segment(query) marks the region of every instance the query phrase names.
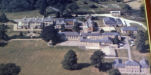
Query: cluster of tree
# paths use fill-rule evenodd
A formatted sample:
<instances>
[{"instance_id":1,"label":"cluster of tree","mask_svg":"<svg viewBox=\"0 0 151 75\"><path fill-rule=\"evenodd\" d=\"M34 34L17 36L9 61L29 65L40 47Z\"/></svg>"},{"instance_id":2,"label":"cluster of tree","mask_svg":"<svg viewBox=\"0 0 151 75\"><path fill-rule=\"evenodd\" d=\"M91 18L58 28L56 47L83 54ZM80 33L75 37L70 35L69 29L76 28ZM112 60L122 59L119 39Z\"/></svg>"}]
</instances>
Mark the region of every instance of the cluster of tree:
<instances>
[{"instance_id":1,"label":"cluster of tree","mask_svg":"<svg viewBox=\"0 0 151 75\"><path fill-rule=\"evenodd\" d=\"M147 39L147 33L146 33L142 31L138 31L136 38L136 42L135 40L137 50L140 50L138 51L145 53L143 52L148 52L147 48L145 43Z\"/></svg>"},{"instance_id":2,"label":"cluster of tree","mask_svg":"<svg viewBox=\"0 0 151 75\"><path fill-rule=\"evenodd\" d=\"M105 55L102 51L98 50L97 52L96 50L90 58L92 66L93 65L97 68L101 68L102 63L103 65L104 60L103 60Z\"/></svg>"},{"instance_id":3,"label":"cluster of tree","mask_svg":"<svg viewBox=\"0 0 151 75\"><path fill-rule=\"evenodd\" d=\"M0 64L0 75L18 75L21 70L21 68L15 64L13 63L10 63L6 64Z\"/></svg>"},{"instance_id":4,"label":"cluster of tree","mask_svg":"<svg viewBox=\"0 0 151 75\"><path fill-rule=\"evenodd\" d=\"M24 1L18 0L0 0L0 9L2 10L11 12L18 11L33 10L33 9L42 8L49 5L52 6L57 6L55 5L62 7L62 6L67 4L73 2L73 0L22 0ZM43 6L43 5L46 1L46 5Z\"/></svg>"},{"instance_id":5,"label":"cluster of tree","mask_svg":"<svg viewBox=\"0 0 151 75\"><path fill-rule=\"evenodd\" d=\"M109 71L109 75L121 75L121 74L118 69L112 69Z\"/></svg>"},{"instance_id":6,"label":"cluster of tree","mask_svg":"<svg viewBox=\"0 0 151 75\"><path fill-rule=\"evenodd\" d=\"M125 4L127 5L123 5L125 6L121 9L123 9L123 13L125 13L125 15L132 15L130 14L134 11L133 10L130 6L131 5Z\"/></svg>"},{"instance_id":7,"label":"cluster of tree","mask_svg":"<svg viewBox=\"0 0 151 75\"><path fill-rule=\"evenodd\" d=\"M118 44L123 40L120 40L118 36L117 34L114 38L110 38L113 43L114 44Z\"/></svg>"},{"instance_id":8,"label":"cluster of tree","mask_svg":"<svg viewBox=\"0 0 151 75\"><path fill-rule=\"evenodd\" d=\"M2 24L1 26L0 24L0 46L2 46L6 45L7 42L5 42L9 39L7 33L6 35L7 29L8 27L6 25Z\"/></svg>"},{"instance_id":9,"label":"cluster of tree","mask_svg":"<svg viewBox=\"0 0 151 75\"><path fill-rule=\"evenodd\" d=\"M141 17L145 17L145 7L144 6L146 5L141 5L140 10L141 14L140 15Z\"/></svg>"},{"instance_id":10,"label":"cluster of tree","mask_svg":"<svg viewBox=\"0 0 151 75\"><path fill-rule=\"evenodd\" d=\"M99 2L103 2L110 1L122 2L124 1L122 0L89 0L97 3Z\"/></svg>"},{"instance_id":11,"label":"cluster of tree","mask_svg":"<svg viewBox=\"0 0 151 75\"><path fill-rule=\"evenodd\" d=\"M76 22L73 28L73 30L79 33L81 29L80 25L81 27L81 23Z\"/></svg>"},{"instance_id":12,"label":"cluster of tree","mask_svg":"<svg viewBox=\"0 0 151 75\"><path fill-rule=\"evenodd\" d=\"M114 1L119 2L123 2L125 0L111 0Z\"/></svg>"},{"instance_id":13,"label":"cluster of tree","mask_svg":"<svg viewBox=\"0 0 151 75\"><path fill-rule=\"evenodd\" d=\"M4 14L6 13L0 13L0 22L4 23L9 21L6 15Z\"/></svg>"},{"instance_id":14,"label":"cluster of tree","mask_svg":"<svg viewBox=\"0 0 151 75\"><path fill-rule=\"evenodd\" d=\"M110 63L104 62L104 57L105 55L102 51L98 50L97 52L96 50L90 58L91 62L90 64L94 66L94 67L99 69L101 71L105 72L111 69L112 67L112 63ZM62 62L62 65L64 69L70 70L74 70L81 69L81 66L84 66L86 64L79 65L79 63L77 63L77 57L76 53L72 50L70 50L65 54L64 59ZM89 65L85 66L88 67L88 66Z\"/></svg>"},{"instance_id":15,"label":"cluster of tree","mask_svg":"<svg viewBox=\"0 0 151 75\"><path fill-rule=\"evenodd\" d=\"M52 41L52 45L54 45L62 41L62 40L59 33L58 34L58 30L54 28L54 25L49 25L51 26L47 26L42 29L41 36L43 39L44 40L47 42Z\"/></svg>"},{"instance_id":16,"label":"cluster of tree","mask_svg":"<svg viewBox=\"0 0 151 75\"><path fill-rule=\"evenodd\" d=\"M99 2L103 2L108 1L110 0L89 0L97 3Z\"/></svg>"}]
</instances>

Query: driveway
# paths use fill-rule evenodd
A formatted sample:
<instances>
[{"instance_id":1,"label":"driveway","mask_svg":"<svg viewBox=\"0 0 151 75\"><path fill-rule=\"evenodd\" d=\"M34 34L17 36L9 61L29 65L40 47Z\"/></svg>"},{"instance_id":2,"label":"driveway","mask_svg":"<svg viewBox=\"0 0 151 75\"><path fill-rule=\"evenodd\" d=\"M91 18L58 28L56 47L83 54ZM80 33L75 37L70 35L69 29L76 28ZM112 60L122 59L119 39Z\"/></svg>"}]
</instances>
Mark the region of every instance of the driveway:
<instances>
[{"instance_id":1,"label":"driveway","mask_svg":"<svg viewBox=\"0 0 151 75\"><path fill-rule=\"evenodd\" d=\"M129 37L127 36L125 36L125 43L124 48L128 50L128 56L129 60L132 60L131 49L129 43Z\"/></svg>"},{"instance_id":2,"label":"driveway","mask_svg":"<svg viewBox=\"0 0 151 75\"><path fill-rule=\"evenodd\" d=\"M82 46L81 42L79 41L66 41L61 43L57 44L60 46Z\"/></svg>"},{"instance_id":3,"label":"driveway","mask_svg":"<svg viewBox=\"0 0 151 75\"><path fill-rule=\"evenodd\" d=\"M117 18L121 19L124 25L127 26L131 26L131 23L135 23L141 26L146 30L147 30L147 27L142 23L137 21L131 20L121 17L117 17L113 16L110 14L91 14L91 16L103 16L108 17ZM81 16L90 16L88 15L78 15Z\"/></svg>"}]
</instances>

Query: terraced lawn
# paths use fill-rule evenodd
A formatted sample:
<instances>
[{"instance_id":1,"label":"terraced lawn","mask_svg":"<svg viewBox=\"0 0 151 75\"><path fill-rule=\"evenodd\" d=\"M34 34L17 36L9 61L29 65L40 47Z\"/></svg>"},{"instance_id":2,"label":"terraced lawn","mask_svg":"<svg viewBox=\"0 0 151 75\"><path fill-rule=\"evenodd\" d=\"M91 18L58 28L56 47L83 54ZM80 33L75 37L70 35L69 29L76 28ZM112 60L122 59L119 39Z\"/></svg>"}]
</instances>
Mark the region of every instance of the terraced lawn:
<instances>
[{"instance_id":1,"label":"terraced lawn","mask_svg":"<svg viewBox=\"0 0 151 75\"><path fill-rule=\"evenodd\" d=\"M81 50L77 48L71 47L48 47L44 41L10 41L8 45L2 48L0 48L0 63L15 63L20 66L21 66L21 71L19 75L107 75L106 73L102 72L100 72L92 66L86 67L80 70L72 71L64 70L62 67L61 62L63 59L64 55L69 49L73 49L77 53L78 57L78 63L88 63L90 62L89 59L90 56L93 51L87 51Z\"/></svg>"}]
</instances>

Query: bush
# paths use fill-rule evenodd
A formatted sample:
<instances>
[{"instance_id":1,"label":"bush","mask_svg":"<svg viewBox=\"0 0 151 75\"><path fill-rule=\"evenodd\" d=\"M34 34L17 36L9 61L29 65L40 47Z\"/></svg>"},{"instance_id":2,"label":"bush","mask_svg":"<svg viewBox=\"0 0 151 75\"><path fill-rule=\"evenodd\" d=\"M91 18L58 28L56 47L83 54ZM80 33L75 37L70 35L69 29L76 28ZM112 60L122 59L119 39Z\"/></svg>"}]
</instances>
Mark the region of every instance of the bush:
<instances>
[{"instance_id":1,"label":"bush","mask_svg":"<svg viewBox=\"0 0 151 75\"><path fill-rule=\"evenodd\" d=\"M109 71L109 75L120 75L122 74L118 71L120 70L114 69L113 69Z\"/></svg>"},{"instance_id":2,"label":"bush","mask_svg":"<svg viewBox=\"0 0 151 75\"><path fill-rule=\"evenodd\" d=\"M0 64L0 75L18 75L21 70L21 68L15 64L13 63L10 63L6 64Z\"/></svg>"}]
</instances>

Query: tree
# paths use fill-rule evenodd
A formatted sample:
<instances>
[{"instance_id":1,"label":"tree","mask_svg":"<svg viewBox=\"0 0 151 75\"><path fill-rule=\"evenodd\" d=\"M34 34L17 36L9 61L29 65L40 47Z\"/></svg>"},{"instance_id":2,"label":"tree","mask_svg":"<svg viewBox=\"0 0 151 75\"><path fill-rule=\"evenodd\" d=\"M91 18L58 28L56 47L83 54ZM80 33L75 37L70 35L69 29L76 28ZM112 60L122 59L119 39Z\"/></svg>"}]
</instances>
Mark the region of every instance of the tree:
<instances>
[{"instance_id":1,"label":"tree","mask_svg":"<svg viewBox=\"0 0 151 75\"><path fill-rule=\"evenodd\" d=\"M116 0L116 2L123 2L123 0Z\"/></svg>"},{"instance_id":2,"label":"tree","mask_svg":"<svg viewBox=\"0 0 151 75\"><path fill-rule=\"evenodd\" d=\"M54 28L54 25L50 25L52 26L48 26L44 27L41 33L41 36L43 39L44 40L47 42L51 40L52 40L52 44L54 45L59 42L61 41L61 39L57 29Z\"/></svg>"},{"instance_id":3,"label":"tree","mask_svg":"<svg viewBox=\"0 0 151 75\"><path fill-rule=\"evenodd\" d=\"M56 12L56 18L60 18L61 16L60 12Z\"/></svg>"},{"instance_id":4,"label":"tree","mask_svg":"<svg viewBox=\"0 0 151 75\"><path fill-rule=\"evenodd\" d=\"M65 25L61 25L61 29L60 29L62 32L65 31Z\"/></svg>"},{"instance_id":5,"label":"tree","mask_svg":"<svg viewBox=\"0 0 151 75\"><path fill-rule=\"evenodd\" d=\"M6 40L4 41L8 40L8 35L6 34L7 30L7 26L3 24L1 25L0 26L0 40Z\"/></svg>"},{"instance_id":6,"label":"tree","mask_svg":"<svg viewBox=\"0 0 151 75\"><path fill-rule=\"evenodd\" d=\"M34 4L33 4L35 0L21 0L23 1L19 0L1 0L0 8L4 11L13 12L19 11L32 10L34 8Z\"/></svg>"},{"instance_id":7,"label":"tree","mask_svg":"<svg viewBox=\"0 0 151 75\"><path fill-rule=\"evenodd\" d=\"M2 13L1 15L0 13L0 22L4 23L9 21L5 14L6 13Z\"/></svg>"},{"instance_id":8,"label":"tree","mask_svg":"<svg viewBox=\"0 0 151 75\"><path fill-rule=\"evenodd\" d=\"M104 33L105 32L102 28L100 31L100 33Z\"/></svg>"},{"instance_id":9,"label":"tree","mask_svg":"<svg viewBox=\"0 0 151 75\"><path fill-rule=\"evenodd\" d=\"M40 14L44 15L44 16L48 15L46 13L47 4L47 1L45 0L41 0L40 9Z\"/></svg>"},{"instance_id":10,"label":"tree","mask_svg":"<svg viewBox=\"0 0 151 75\"><path fill-rule=\"evenodd\" d=\"M127 3L123 8L125 13L130 14L131 14L132 10L132 9Z\"/></svg>"},{"instance_id":11,"label":"tree","mask_svg":"<svg viewBox=\"0 0 151 75\"><path fill-rule=\"evenodd\" d=\"M109 75L120 75L122 74L118 71L120 70L115 69L111 69L109 72Z\"/></svg>"},{"instance_id":12,"label":"tree","mask_svg":"<svg viewBox=\"0 0 151 75\"><path fill-rule=\"evenodd\" d=\"M143 31L138 31L138 35L137 33L135 44L136 42L136 48L141 52L147 52L147 50L145 46L146 46L145 43L146 39L145 34Z\"/></svg>"},{"instance_id":13,"label":"tree","mask_svg":"<svg viewBox=\"0 0 151 75\"><path fill-rule=\"evenodd\" d=\"M100 1L98 0L89 0L97 3Z\"/></svg>"},{"instance_id":14,"label":"tree","mask_svg":"<svg viewBox=\"0 0 151 75\"><path fill-rule=\"evenodd\" d=\"M72 50L70 50L65 54L64 59L62 62L62 65L64 69L71 70L76 70L78 68L77 61L77 57L76 53Z\"/></svg>"},{"instance_id":15,"label":"tree","mask_svg":"<svg viewBox=\"0 0 151 75\"><path fill-rule=\"evenodd\" d=\"M19 35L21 37L25 36L24 35L23 32L20 32Z\"/></svg>"},{"instance_id":16,"label":"tree","mask_svg":"<svg viewBox=\"0 0 151 75\"><path fill-rule=\"evenodd\" d=\"M45 9L45 5L44 6L43 8L43 4L46 4L47 4L47 6L57 7L58 8L63 7L75 1L73 0L0 0L0 9L4 11L13 12L24 11L28 10L41 9L42 11L44 7ZM41 8L42 6L42 9Z\"/></svg>"},{"instance_id":17,"label":"tree","mask_svg":"<svg viewBox=\"0 0 151 75\"><path fill-rule=\"evenodd\" d=\"M81 28L80 29L81 24L77 22L76 22L73 28L74 31L79 32L80 32Z\"/></svg>"},{"instance_id":18,"label":"tree","mask_svg":"<svg viewBox=\"0 0 151 75\"><path fill-rule=\"evenodd\" d=\"M7 28L8 27L4 25L0 25L0 46L4 46L8 43L6 41L9 39L7 33L6 35Z\"/></svg>"},{"instance_id":19,"label":"tree","mask_svg":"<svg viewBox=\"0 0 151 75\"><path fill-rule=\"evenodd\" d=\"M141 14L140 15L141 17L145 17L145 13L146 15L145 11L145 7L144 6L146 5L141 5L140 10Z\"/></svg>"},{"instance_id":20,"label":"tree","mask_svg":"<svg viewBox=\"0 0 151 75\"><path fill-rule=\"evenodd\" d=\"M67 6L67 10L69 8L73 14L74 13L78 11L77 10L79 9L79 7L76 2L70 4Z\"/></svg>"},{"instance_id":21,"label":"tree","mask_svg":"<svg viewBox=\"0 0 151 75\"><path fill-rule=\"evenodd\" d=\"M66 10L64 10L63 13L63 17L68 18L74 17L72 15L72 11L68 9Z\"/></svg>"},{"instance_id":22,"label":"tree","mask_svg":"<svg viewBox=\"0 0 151 75\"><path fill-rule=\"evenodd\" d=\"M18 75L21 69L20 67L13 63L9 63L7 64L0 64L0 75Z\"/></svg>"},{"instance_id":23,"label":"tree","mask_svg":"<svg viewBox=\"0 0 151 75\"><path fill-rule=\"evenodd\" d=\"M93 22L93 31L98 31L98 27L99 28L97 23L95 22Z\"/></svg>"},{"instance_id":24,"label":"tree","mask_svg":"<svg viewBox=\"0 0 151 75\"><path fill-rule=\"evenodd\" d=\"M105 55L102 51L98 50L97 52L96 50L90 58L92 66L93 65L95 65L95 67L99 67L99 65L103 63L103 60Z\"/></svg>"},{"instance_id":25,"label":"tree","mask_svg":"<svg viewBox=\"0 0 151 75\"><path fill-rule=\"evenodd\" d=\"M119 44L120 42L119 37L118 39L118 35L116 35L115 38L111 39L113 40L113 44Z\"/></svg>"},{"instance_id":26,"label":"tree","mask_svg":"<svg viewBox=\"0 0 151 75\"><path fill-rule=\"evenodd\" d=\"M98 67L99 71L105 72L111 69L112 69L113 62L104 62L100 64L99 65Z\"/></svg>"}]
</instances>

